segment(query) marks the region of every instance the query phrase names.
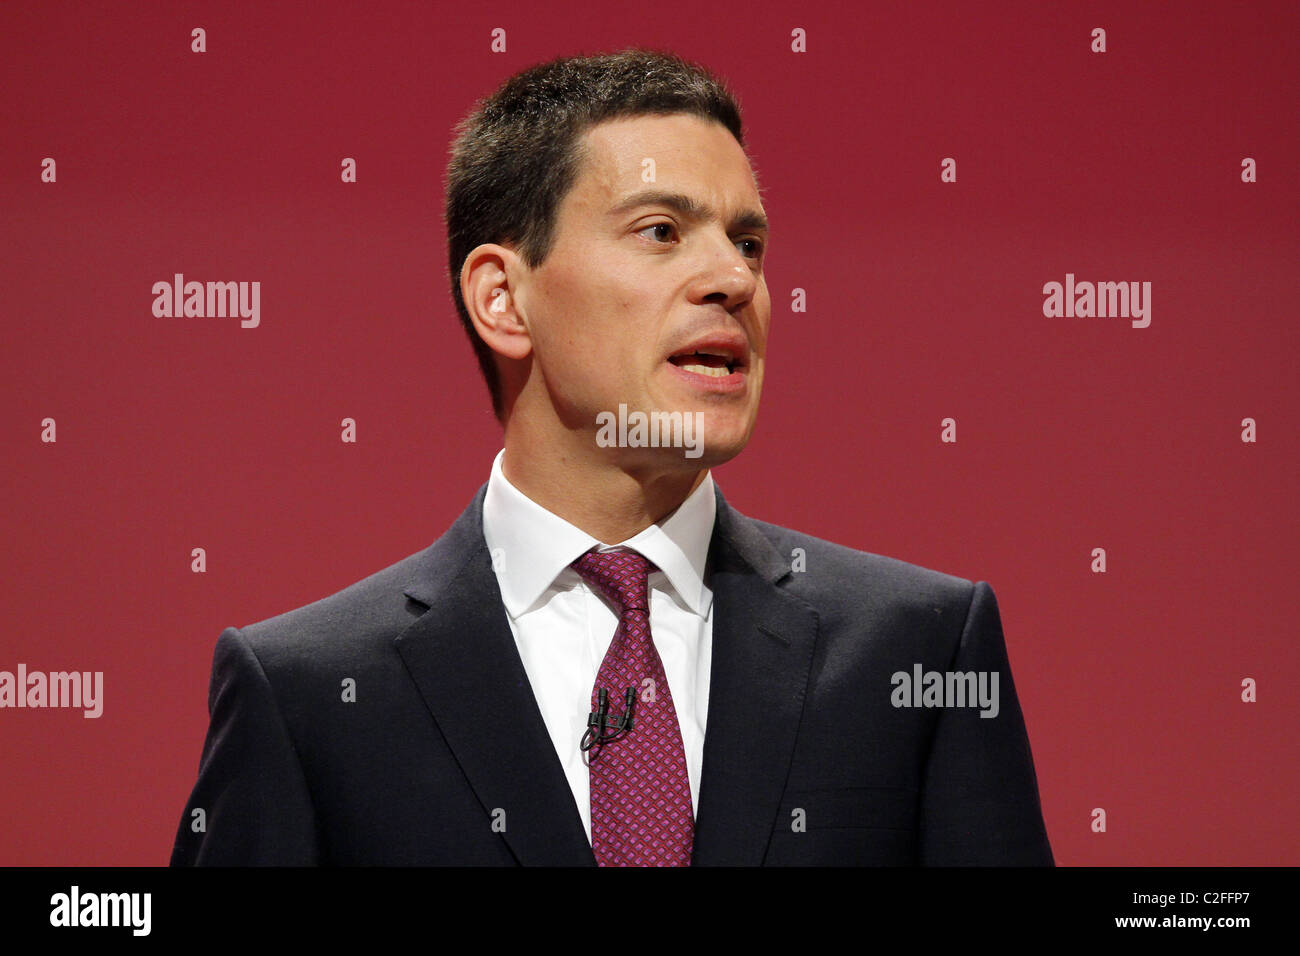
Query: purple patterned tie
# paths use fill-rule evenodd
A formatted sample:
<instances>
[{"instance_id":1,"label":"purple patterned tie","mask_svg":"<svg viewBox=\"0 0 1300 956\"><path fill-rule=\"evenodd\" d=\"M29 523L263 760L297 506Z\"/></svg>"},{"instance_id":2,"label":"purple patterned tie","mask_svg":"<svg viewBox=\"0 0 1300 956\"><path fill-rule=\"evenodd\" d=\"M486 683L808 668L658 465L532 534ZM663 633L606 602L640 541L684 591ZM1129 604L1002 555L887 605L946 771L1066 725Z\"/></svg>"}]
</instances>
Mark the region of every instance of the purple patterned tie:
<instances>
[{"instance_id":1,"label":"purple patterned tie","mask_svg":"<svg viewBox=\"0 0 1300 956\"><path fill-rule=\"evenodd\" d=\"M635 690L632 729L603 744L598 742L588 751L593 851L600 866L689 866L694 828L691 793L681 733L663 665L650 636L647 573L658 568L634 551L588 552L571 565L591 586L607 596L619 613L619 623L600 668L592 694L592 712L597 710L599 689L607 689L610 718L624 715L627 688Z\"/></svg>"}]
</instances>

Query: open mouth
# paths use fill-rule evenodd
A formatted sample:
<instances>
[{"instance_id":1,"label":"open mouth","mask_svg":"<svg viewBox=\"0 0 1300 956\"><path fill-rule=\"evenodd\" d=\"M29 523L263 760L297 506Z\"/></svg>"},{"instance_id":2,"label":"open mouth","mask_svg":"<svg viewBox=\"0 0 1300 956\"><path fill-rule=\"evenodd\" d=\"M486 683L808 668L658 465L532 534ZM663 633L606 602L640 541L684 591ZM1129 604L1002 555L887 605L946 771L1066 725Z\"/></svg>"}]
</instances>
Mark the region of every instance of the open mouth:
<instances>
[{"instance_id":1,"label":"open mouth","mask_svg":"<svg viewBox=\"0 0 1300 956\"><path fill-rule=\"evenodd\" d=\"M685 371L705 376L722 378L731 374L741 365L728 354L698 351L670 356L668 361Z\"/></svg>"}]
</instances>

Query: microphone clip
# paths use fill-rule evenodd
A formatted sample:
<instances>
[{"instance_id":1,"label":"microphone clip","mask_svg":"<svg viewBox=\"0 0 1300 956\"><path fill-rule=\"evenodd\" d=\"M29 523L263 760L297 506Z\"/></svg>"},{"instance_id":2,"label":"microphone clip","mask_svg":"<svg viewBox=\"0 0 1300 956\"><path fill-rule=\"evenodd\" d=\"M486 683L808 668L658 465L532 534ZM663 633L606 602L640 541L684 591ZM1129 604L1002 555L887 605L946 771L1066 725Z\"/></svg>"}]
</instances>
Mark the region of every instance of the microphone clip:
<instances>
[{"instance_id":1,"label":"microphone clip","mask_svg":"<svg viewBox=\"0 0 1300 956\"><path fill-rule=\"evenodd\" d=\"M594 746L605 744L617 739L633 729L633 714L636 695L634 688L625 688L625 706L623 714L609 714L609 691L603 687L598 689L597 711L588 716L588 726L580 744L580 750L585 754L589 753Z\"/></svg>"}]
</instances>

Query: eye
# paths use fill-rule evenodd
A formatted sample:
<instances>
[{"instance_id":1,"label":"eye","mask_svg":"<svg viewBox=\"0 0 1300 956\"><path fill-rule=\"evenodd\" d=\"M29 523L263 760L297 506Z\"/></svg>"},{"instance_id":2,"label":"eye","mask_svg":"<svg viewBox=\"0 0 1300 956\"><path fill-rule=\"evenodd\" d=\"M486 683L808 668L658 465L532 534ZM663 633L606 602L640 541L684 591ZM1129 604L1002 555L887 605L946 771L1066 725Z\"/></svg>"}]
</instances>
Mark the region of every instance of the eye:
<instances>
[{"instance_id":1,"label":"eye","mask_svg":"<svg viewBox=\"0 0 1300 956\"><path fill-rule=\"evenodd\" d=\"M746 258L760 259L766 247L762 240L752 237L735 240L735 245L740 246L745 243L751 244L748 255L742 249L742 255L746 255ZM668 236L661 236L665 239L676 233L676 225L671 222L659 222L644 227L636 232L637 236L652 230L664 230L668 231ZM655 239L655 244L666 244Z\"/></svg>"},{"instance_id":2,"label":"eye","mask_svg":"<svg viewBox=\"0 0 1300 956\"><path fill-rule=\"evenodd\" d=\"M644 227L637 232L638 236L650 230L657 230L661 229L668 230L670 234L675 233L676 229L674 224L670 222L660 222Z\"/></svg>"}]
</instances>

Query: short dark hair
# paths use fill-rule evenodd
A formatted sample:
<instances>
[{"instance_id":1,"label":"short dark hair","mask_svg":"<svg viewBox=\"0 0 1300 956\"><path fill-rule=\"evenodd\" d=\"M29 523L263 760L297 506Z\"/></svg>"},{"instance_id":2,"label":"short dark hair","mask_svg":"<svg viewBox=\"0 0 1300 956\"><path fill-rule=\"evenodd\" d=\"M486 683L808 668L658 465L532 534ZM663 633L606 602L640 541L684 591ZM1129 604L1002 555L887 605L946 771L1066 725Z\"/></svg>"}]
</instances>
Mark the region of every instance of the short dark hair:
<instances>
[{"instance_id":1,"label":"short dark hair","mask_svg":"<svg viewBox=\"0 0 1300 956\"><path fill-rule=\"evenodd\" d=\"M476 103L473 111L456 126L447 173L445 211L449 250L449 277L455 308L475 350L498 420L505 420L501 382L492 351L476 333L461 294L459 276L468 254L482 243L514 243L530 268L540 267L552 247L557 208L576 180L584 158L579 139L590 127L609 119L654 114L690 113L722 124L744 148L740 107L723 82L702 67L669 53L645 49L627 49L617 53L585 57L567 57L536 65L509 78L496 92Z\"/></svg>"}]
</instances>

